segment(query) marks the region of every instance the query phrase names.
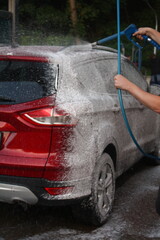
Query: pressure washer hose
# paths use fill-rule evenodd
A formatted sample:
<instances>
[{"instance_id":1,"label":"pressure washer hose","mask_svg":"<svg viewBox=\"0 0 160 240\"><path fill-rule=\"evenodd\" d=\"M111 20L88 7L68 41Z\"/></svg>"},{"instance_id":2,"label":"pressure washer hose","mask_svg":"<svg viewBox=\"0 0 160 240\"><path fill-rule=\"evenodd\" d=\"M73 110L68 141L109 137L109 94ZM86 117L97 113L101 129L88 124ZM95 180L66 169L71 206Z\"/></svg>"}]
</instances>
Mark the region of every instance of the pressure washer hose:
<instances>
[{"instance_id":1,"label":"pressure washer hose","mask_svg":"<svg viewBox=\"0 0 160 240\"><path fill-rule=\"evenodd\" d=\"M156 160L160 160L160 158L156 156L149 154L145 153L138 143L134 135L133 134L127 118L126 113L125 111L123 102L121 89L118 89L118 94L119 102L123 118L127 129L133 141L141 153L146 157L151 158ZM121 74L121 42L120 25L120 0L117 0L117 31L118 35L117 39L118 55L118 74Z\"/></svg>"}]
</instances>

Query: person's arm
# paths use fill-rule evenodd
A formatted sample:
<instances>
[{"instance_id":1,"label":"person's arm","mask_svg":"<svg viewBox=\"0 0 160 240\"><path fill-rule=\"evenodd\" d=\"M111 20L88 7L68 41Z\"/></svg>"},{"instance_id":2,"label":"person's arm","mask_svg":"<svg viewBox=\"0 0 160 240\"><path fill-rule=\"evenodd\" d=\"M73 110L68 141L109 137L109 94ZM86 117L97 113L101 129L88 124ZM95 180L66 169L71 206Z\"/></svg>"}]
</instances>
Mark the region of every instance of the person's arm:
<instances>
[{"instance_id":1,"label":"person's arm","mask_svg":"<svg viewBox=\"0 0 160 240\"><path fill-rule=\"evenodd\" d=\"M148 27L141 27L143 28L139 28L138 31L137 31L132 35L140 39L141 40L143 39L142 35L146 35L154 40L159 44L160 44L160 32L159 32L156 30L152 28Z\"/></svg>"},{"instance_id":2,"label":"person's arm","mask_svg":"<svg viewBox=\"0 0 160 240\"><path fill-rule=\"evenodd\" d=\"M133 96L140 102L144 105L149 108L155 112L160 113L160 96L157 96L153 94L146 92L139 87L133 83L131 82L123 76L119 74L114 77L114 81L115 87L120 89L128 91L132 96Z\"/></svg>"}]
</instances>

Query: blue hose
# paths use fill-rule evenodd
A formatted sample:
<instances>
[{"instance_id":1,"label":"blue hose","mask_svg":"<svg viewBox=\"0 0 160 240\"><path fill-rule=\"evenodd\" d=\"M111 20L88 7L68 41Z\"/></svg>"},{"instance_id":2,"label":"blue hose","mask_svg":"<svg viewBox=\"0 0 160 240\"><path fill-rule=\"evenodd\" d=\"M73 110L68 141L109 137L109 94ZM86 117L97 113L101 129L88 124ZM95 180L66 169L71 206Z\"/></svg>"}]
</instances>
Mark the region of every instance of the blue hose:
<instances>
[{"instance_id":1,"label":"blue hose","mask_svg":"<svg viewBox=\"0 0 160 240\"><path fill-rule=\"evenodd\" d=\"M138 143L136 139L133 134L128 121L124 107L122 96L122 94L121 89L118 89L118 94L119 102L123 118L127 129L133 141L141 153L146 157L151 158L156 160L160 160L160 158L156 157L156 156L145 153ZM118 35L117 39L118 53L118 74L121 74L121 39L120 22L120 0L117 0L117 31Z\"/></svg>"}]
</instances>

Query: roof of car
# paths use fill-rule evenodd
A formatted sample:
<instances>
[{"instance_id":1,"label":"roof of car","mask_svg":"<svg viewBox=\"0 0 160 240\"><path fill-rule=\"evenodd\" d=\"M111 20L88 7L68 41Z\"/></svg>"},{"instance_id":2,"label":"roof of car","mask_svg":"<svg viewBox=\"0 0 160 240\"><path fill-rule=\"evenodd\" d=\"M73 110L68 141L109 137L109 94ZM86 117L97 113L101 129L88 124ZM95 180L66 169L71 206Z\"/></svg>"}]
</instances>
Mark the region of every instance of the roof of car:
<instances>
[{"instance_id":1,"label":"roof of car","mask_svg":"<svg viewBox=\"0 0 160 240\"><path fill-rule=\"evenodd\" d=\"M5 47L0 47L0 55L22 56L48 57L50 54L51 53L63 52L63 53L67 54L75 52L83 52L95 50L101 50L109 52L116 52L116 50L111 48L89 44L86 44L82 45L64 46L26 46L10 47L9 46Z\"/></svg>"},{"instance_id":2,"label":"roof of car","mask_svg":"<svg viewBox=\"0 0 160 240\"><path fill-rule=\"evenodd\" d=\"M0 55L6 55L23 56L48 56L49 51L50 52L55 53L65 48L62 46L22 46L14 47L10 47L6 46L8 47L0 47Z\"/></svg>"}]
</instances>

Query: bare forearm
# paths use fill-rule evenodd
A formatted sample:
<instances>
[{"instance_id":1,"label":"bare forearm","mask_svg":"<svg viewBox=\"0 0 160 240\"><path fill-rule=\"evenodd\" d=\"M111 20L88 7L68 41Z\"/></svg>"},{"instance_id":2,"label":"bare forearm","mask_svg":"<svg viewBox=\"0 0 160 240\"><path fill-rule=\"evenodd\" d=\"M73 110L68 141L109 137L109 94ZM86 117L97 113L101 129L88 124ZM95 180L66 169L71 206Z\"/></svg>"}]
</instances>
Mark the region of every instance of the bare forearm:
<instances>
[{"instance_id":1,"label":"bare forearm","mask_svg":"<svg viewBox=\"0 0 160 240\"><path fill-rule=\"evenodd\" d=\"M160 113L160 97L149 93L147 92L146 92L137 86L135 84L131 83L127 90L128 92L144 105L149 108L155 112Z\"/></svg>"},{"instance_id":2,"label":"bare forearm","mask_svg":"<svg viewBox=\"0 0 160 240\"><path fill-rule=\"evenodd\" d=\"M132 96L133 96L140 102L144 105L149 108L155 112L160 113L160 96L157 96L150 93L146 92L142 89L133 83L131 82L126 78L122 75L119 74L114 77L114 83L116 88L120 88L120 89L128 91Z\"/></svg>"}]
</instances>

